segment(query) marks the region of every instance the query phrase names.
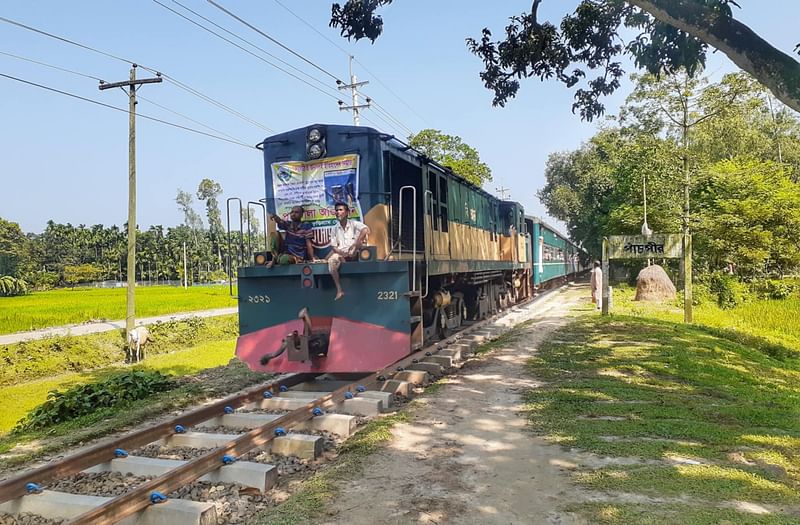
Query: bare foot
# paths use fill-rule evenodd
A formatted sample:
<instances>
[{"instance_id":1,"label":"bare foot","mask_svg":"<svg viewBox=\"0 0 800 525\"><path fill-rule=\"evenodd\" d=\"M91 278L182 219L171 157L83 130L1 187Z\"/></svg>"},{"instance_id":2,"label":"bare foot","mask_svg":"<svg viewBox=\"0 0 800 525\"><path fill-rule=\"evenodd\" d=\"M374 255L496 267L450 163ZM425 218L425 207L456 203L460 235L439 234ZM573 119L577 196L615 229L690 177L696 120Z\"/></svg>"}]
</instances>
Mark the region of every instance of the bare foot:
<instances>
[{"instance_id":1,"label":"bare foot","mask_svg":"<svg viewBox=\"0 0 800 525\"><path fill-rule=\"evenodd\" d=\"M342 291L338 291L335 297L335 300L339 300L340 299L344 296L344 292Z\"/></svg>"},{"instance_id":2,"label":"bare foot","mask_svg":"<svg viewBox=\"0 0 800 525\"><path fill-rule=\"evenodd\" d=\"M299 312L298 314L298 318L303 319L307 313L307 307L303 307Z\"/></svg>"},{"instance_id":3,"label":"bare foot","mask_svg":"<svg viewBox=\"0 0 800 525\"><path fill-rule=\"evenodd\" d=\"M271 269L273 266L275 262L275 260L273 259L266 264L266 268L269 269Z\"/></svg>"}]
</instances>

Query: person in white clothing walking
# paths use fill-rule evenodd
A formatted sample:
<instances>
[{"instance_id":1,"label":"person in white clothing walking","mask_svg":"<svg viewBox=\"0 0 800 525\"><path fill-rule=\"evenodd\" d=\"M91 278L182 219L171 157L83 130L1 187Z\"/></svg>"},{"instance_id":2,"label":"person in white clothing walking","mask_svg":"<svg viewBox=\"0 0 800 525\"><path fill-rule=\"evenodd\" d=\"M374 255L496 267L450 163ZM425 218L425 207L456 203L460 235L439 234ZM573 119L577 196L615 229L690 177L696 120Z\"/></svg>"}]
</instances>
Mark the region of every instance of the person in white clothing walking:
<instances>
[{"instance_id":1,"label":"person in white clothing walking","mask_svg":"<svg viewBox=\"0 0 800 525\"><path fill-rule=\"evenodd\" d=\"M592 302L596 304L596 309L601 309L602 305L602 287L603 277L601 265L600 261L595 261L594 266L591 272L590 283L591 288Z\"/></svg>"},{"instance_id":2,"label":"person in white clothing walking","mask_svg":"<svg viewBox=\"0 0 800 525\"><path fill-rule=\"evenodd\" d=\"M357 260L358 250L365 244L367 236L370 232L369 228L363 223L349 218L350 209L348 205L342 202L337 202L334 207L338 222L331 237L331 252L327 258L329 270L337 289L335 300L339 300L345 295L341 286L339 272L340 267L343 262Z\"/></svg>"}]
</instances>

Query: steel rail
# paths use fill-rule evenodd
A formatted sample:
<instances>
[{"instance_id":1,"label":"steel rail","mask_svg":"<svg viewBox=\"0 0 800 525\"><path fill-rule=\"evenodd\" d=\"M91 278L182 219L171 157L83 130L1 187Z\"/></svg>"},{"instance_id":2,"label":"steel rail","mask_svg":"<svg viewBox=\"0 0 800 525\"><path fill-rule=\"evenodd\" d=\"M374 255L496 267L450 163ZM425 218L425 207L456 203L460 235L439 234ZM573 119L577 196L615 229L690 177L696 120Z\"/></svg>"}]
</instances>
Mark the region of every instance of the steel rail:
<instances>
[{"instance_id":1,"label":"steel rail","mask_svg":"<svg viewBox=\"0 0 800 525\"><path fill-rule=\"evenodd\" d=\"M110 525L151 506L150 495L154 492L168 494L223 466L223 456L240 456L275 439L275 432L278 428L297 424L314 417L312 412L315 407L326 408L345 400L345 394L356 389L357 382L344 386L291 412L275 420L250 431L220 447L201 456L165 474L147 482L121 496L116 497L68 522L68 525ZM370 383L377 375L373 374L363 379Z\"/></svg>"},{"instance_id":2,"label":"steel rail","mask_svg":"<svg viewBox=\"0 0 800 525\"><path fill-rule=\"evenodd\" d=\"M164 422L136 431L124 436L100 443L57 462L50 463L41 467L27 471L0 483L0 503L24 496L28 493L26 486L29 482L40 484L47 481L68 476L104 462L110 461L115 458L115 450L119 448L130 450L143 446L162 438L175 434L175 426L180 424L185 427L192 426L222 414L225 406L237 406L263 399L263 393L267 390L276 393L281 385L289 387L306 381L318 374L293 374L267 384L263 384L248 390L241 394L236 394L206 406L191 411Z\"/></svg>"},{"instance_id":3,"label":"steel rail","mask_svg":"<svg viewBox=\"0 0 800 525\"><path fill-rule=\"evenodd\" d=\"M68 525L101 524L113 524L152 505L149 497L153 492L170 493L223 466L222 456L240 456L273 440L275 430L281 427L289 427L314 417L313 408L327 408L344 401L347 392L354 392L359 384L379 391L387 377L421 360L421 356L426 356L457 342L463 336L495 321L507 312L508 308L482 320L474 323L444 340L418 350L378 371L330 393L243 435L216 449L99 506L70 521ZM212 404L180 415L170 420L94 446L59 462L37 468L0 483L0 503L25 495L27 483L67 476L112 459L117 448L133 449L174 434L176 425L192 426L219 415L226 406L239 406L261 400L265 391L277 393L281 386L291 387L309 380L318 374L292 374L270 383L252 388L241 394L234 395ZM514 304L509 308L525 306L545 297L549 293Z\"/></svg>"}]
</instances>

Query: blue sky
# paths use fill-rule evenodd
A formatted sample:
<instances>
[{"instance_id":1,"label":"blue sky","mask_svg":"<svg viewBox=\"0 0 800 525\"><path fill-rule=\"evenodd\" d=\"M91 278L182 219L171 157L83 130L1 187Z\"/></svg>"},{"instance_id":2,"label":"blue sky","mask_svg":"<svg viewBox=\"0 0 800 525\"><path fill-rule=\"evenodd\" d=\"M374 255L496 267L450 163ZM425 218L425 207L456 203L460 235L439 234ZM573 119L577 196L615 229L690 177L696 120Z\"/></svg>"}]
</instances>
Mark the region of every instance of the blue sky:
<instances>
[{"instance_id":1,"label":"blue sky","mask_svg":"<svg viewBox=\"0 0 800 525\"><path fill-rule=\"evenodd\" d=\"M491 107L492 95L480 83L481 62L465 48L464 37L478 37L483 26L501 34L509 16L530 9L530 1L399 0L384 10L385 33L376 43L349 43L328 27L330 0L280 0L343 49L336 48L274 1L218 0L224 6L341 79L348 79L347 52L356 55L355 74L371 83L363 89L398 121L415 132L430 127L463 137L493 169L494 180L484 186L492 192L502 184L530 213L545 215L535 193L544 183L545 162L549 153L576 148L596 131L597 123L586 123L571 113L572 92L556 82L524 81L519 95L504 108ZM333 80L201 0L180 0L183 4L322 81L331 98L187 22L152 1L5 1L0 8L1 16L62 36L160 71L234 109L255 122L279 132L316 122L351 123L351 114L338 110ZM128 115L0 77L0 217L18 222L25 231L41 232L48 219L76 224L124 224L127 215ZM141 228L152 224L175 225L183 220L174 201L178 188L194 193L202 177L217 180L229 195L255 201L264 194L262 158L255 150L182 131L139 118L137 122L138 222ZM128 64L0 22L0 51L71 69L112 82L129 78ZM154 102L253 145L270 133L166 82L142 87L138 112L212 132L148 102ZM790 53L798 41L795 24L800 7L796 0L741 0L736 16L778 48ZM98 91L96 81L0 55L0 72L127 109L127 97L119 90ZM556 21L577 5L577 0L545 0L539 17ZM736 68L720 52L710 55L707 71L717 77ZM608 112L615 112L631 88L628 84L605 101ZM373 110L364 114L382 130L401 135L405 128L388 126ZM159 0L167 5L190 16L171 0ZM151 75L139 68L139 77Z\"/></svg>"}]
</instances>

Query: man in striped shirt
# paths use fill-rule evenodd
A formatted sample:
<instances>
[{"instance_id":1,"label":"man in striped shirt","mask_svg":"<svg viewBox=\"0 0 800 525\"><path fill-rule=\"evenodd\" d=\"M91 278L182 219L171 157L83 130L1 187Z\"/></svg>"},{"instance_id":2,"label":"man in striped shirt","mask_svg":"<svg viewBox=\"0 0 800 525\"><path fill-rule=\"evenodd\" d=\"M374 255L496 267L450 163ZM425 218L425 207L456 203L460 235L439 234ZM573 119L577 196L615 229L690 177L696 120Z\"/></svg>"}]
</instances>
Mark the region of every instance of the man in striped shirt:
<instances>
[{"instance_id":1,"label":"man in striped shirt","mask_svg":"<svg viewBox=\"0 0 800 525\"><path fill-rule=\"evenodd\" d=\"M315 258L311 240L313 235L311 224L301 222L305 211L303 206L294 206L290 213L290 221L285 221L274 213L271 217L278 227L285 231L285 240L278 232L274 232L269 239L269 250L272 254L272 258L266 268L271 268L274 264L283 265L292 264Z\"/></svg>"}]
</instances>

